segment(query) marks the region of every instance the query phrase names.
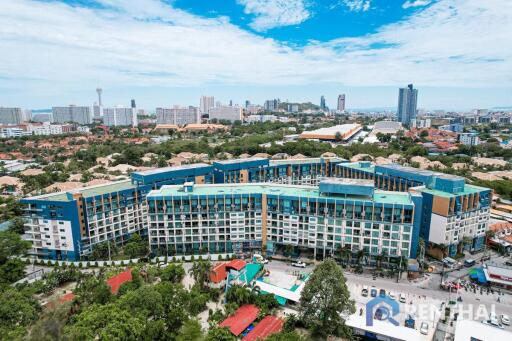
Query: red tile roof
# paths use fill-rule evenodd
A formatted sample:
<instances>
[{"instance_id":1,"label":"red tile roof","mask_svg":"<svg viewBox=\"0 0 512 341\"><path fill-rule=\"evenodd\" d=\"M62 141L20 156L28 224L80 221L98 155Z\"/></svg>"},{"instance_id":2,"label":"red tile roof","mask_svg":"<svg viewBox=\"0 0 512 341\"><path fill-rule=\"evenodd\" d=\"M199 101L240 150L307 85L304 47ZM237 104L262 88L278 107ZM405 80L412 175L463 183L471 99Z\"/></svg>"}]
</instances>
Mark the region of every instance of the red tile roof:
<instances>
[{"instance_id":1,"label":"red tile roof","mask_svg":"<svg viewBox=\"0 0 512 341\"><path fill-rule=\"evenodd\" d=\"M121 285L126 282L131 281L132 279L131 269L129 269L125 271L115 276L114 276L107 280L107 284L111 287L111 291L113 294L117 294Z\"/></svg>"},{"instance_id":2,"label":"red tile roof","mask_svg":"<svg viewBox=\"0 0 512 341\"><path fill-rule=\"evenodd\" d=\"M240 259L236 259L231 261L225 265L227 269L231 268L236 270L239 271L245 267L246 266L246 262Z\"/></svg>"},{"instance_id":3,"label":"red tile roof","mask_svg":"<svg viewBox=\"0 0 512 341\"><path fill-rule=\"evenodd\" d=\"M212 270L210 274L210 280L211 282L216 284L221 282L226 279L227 275L226 268L226 263L218 263Z\"/></svg>"},{"instance_id":4,"label":"red tile roof","mask_svg":"<svg viewBox=\"0 0 512 341\"><path fill-rule=\"evenodd\" d=\"M269 315L259 322L241 341L252 341L263 340L272 334L280 332L283 328L284 322L283 320L278 318L275 316Z\"/></svg>"},{"instance_id":5,"label":"red tile roof","mask_svg":"<svg viewBox=\"0 0 512 341\"><path fill-rule=\"evenodd\" d=\"M219 324L220 327L229 327L230 331L236 336L240 335L252 322L256 320L260 309L255 306L251 304L247 304L240 307L234 314L230 316Z\"/></svg>"}]
</instances>

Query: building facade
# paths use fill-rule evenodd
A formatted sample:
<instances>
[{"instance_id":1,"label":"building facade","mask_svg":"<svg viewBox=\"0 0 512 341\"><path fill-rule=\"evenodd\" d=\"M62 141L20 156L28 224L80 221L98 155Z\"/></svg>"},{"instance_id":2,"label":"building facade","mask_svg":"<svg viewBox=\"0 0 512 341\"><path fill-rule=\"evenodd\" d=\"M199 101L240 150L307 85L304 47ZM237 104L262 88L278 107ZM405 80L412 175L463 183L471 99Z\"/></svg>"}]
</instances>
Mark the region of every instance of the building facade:
<instances>
[{"instance_id":1,"label":"building facade","mask_svg":"<svg viewBox=\"0 0 512 341\"><path fill-rule=\"evenodd\" d=\"M200 123L199 113L197 107L190 106L186 108L175 107L173 108L156 108L157 124L172 124L176 125L181 126L189 124L193 124Z\"/></svg>"},{"instance_id":2,"label":"building facade","mask_svg":"<svg viewBox=\"0 0 512 341\"><path fill-rule=\"evenodd\" d=\"M345 110L345 94L341 94L338 96L337 105L337 110L341 112L344 112Z\"/></svg>"},{"instance_id":3,"label":"building facade","mask_svg":"<svg viewBox=\"0 0 512 341\"><path fill-rule=\"evenodd\" d=\"M414 204L409 193L393 193L374 191L373 184L358 180L331 179L322 181L317 187L293 185L259 184L229 184L165 186L148 194L149 232L150 247L155 254L194 253L204 250L211 252L236 252L265 247L268 254L288 245L321 258L332 255L342 247L349 248L353 253L363 250L369 255L385 254L393 257L410 255L414 228Z\"/></svg>"},{"instance_id":4,"label":"building facade","mask_svg":"<svg viewBox=\"0 0 512 341\"><path fill-rule=\"evenodd\" d=\"M0 107L0 124L20 124L27 121L31 120L31 111L26 111L20 108L10 107Z\"/></svg>"},{"instance_id":5,"label":"building facade","mask_svg":"<svg viewBox=\"0 0 512 341\"><path fill-rule=\"evenodd\" d=\"M400 88L399 91L398 101L397 116L397 120L409 128L412 120L416 120L417 110L417 102L418 90L413 88L413 84L409 84L407 88Z\"/></svg>"},{"instance_id":6,"label":"building facade","mask_svg":"<svg viewBox=\"0 0 512 341\"><path fill-rule=\"evenodd\" d=\"M481 248L488 225L491 190L466 184L463 178L391 164L376 166L366 162L350 163L338 158L316 158L297 160L271 160L263 158L216 161L212 165L196 164L132 173L130 180L22 199L25 208L26 230L25 238L33 243L32 254L44 258L75 260L90 253L95 244L110 240L121 245L133 233L147 234L153 255L188 254L198 252L238 252L264 248L269 253L282 251L290 245L294 250L319 258L330 256L344 247L354 254L361 251L368 256L386 255L390 257L416 257L420 237L428 243L446 245L451 256L464 248L475 250Z\"/></svg>"},{"instance_id":7,"label":"building facade","mask_svg":"<svg viewBox=\"0 0 512 341\"><path fill-rule=\"evenodd\" d=\"M113 108L103 108L103 121L105 125L110 127L113 126L131 126L135 127L138 125L136 108L128 107L115 107Z\"/></svg>"},{"instance_id":8,"label":"building facade","mask_svg":"<svg viewBox=\"0 0 512 341\"><path fill-rule=\"evenodd\" d=\"M215 105L215 101L214 96L201 96L200 99L200 104L199 109L201 114L208 114L211 108L212 109Z\"/></svg>"},{"instance_id":9,"label":"building facade","mask_svg":"<svg viewBox=\"0 0 512 341\"><path fill-rule=\"evenodd\" d=\"M462 177L409 167L405 167L397 164L377 165L373 166L368 162L340 163L336 171L338 176L359 179L372 179L376 188L389 191L414 192L422 196L421 218L419 235L429 246L446 246L448 255L453 256L465 249L474 251L483 249L486 232L489 228L490 209L492 194L490 189L467 184Z\"/></svg>"},{"instance_id":10,"label":"building facade","mask_svg":"<svg viewBox=\"0 0 512 341\"><path fill-rule=\"evenodd\" d=\"M65 107L52 107L53 122L58 123L63 123L72 122L85 125L91 123L91 117L90 108L87 106L79 106L72 105Z\"/></svg>"},{"instance_id":11,"label":"building facade","mask_svg":"<svg viewBox=\"0 0 512 341\"><path fill-rule=\"evenodd\" d=\"M210 121L215 120L219 121L222 120L234 122L235 121L240 121L243 119L242 112L242 108L238 106L219 106L212 108L209 112L209 117Z\"/></svg>"}]
</instances>

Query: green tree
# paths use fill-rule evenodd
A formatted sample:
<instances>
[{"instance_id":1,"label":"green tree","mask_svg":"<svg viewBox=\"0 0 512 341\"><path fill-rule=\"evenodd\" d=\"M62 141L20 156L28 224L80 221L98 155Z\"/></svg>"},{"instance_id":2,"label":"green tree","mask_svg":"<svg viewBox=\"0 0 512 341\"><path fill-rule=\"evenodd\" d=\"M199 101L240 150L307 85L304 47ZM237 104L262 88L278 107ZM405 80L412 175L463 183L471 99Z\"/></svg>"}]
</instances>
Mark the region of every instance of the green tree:
<instances>
[{"instance_id":1,"label":"green tree","mask_svg":"<svg viewBox=\"0 0 512 341\"><path fill-rule=\"evenodd\" d=\"M355 312L355 308L354 301L350 299L350 293L346 285L346 280L343 274L341 267L337 265L335 261L331 259L327 259L315 268L305 286L301 296L299 313L301 319L313 333L324 337L329 335L346 336L350 336L350 330L345 325L345 317Z\"/></svg>"},{"instance_id":2,"label":"green tree","mask_svg":"<svg viewBox=\"0 0 512 341\"><path fill-rule=\"evenodd\" d=\"M238 285L234 285L229 288L229 289L226 294L226 301L230 303L234 303L238 306L240 306L244 304L253 303L253 298L251 292L245 287L243 287Z\"/></svg>"},{"instance_id":3,"label":"green tree","mask_svg":"<svg viewBox=\"0 0 512 341\"><path fill-rule=\"evenodd\" d=\"M226 328L214 327L209 330L207 336L206 335L205 341L236 341L236 337L232 335L228 328Z\"/></svg>"},{"instance_id":4,"label":"green tree","mask_svg":"<svg viewBox=\"0 0 512 341\"><path fill-rule=\"evenodd\" d=\"M88 257L89 260L108 260L109 258L109 243L110 245L110 257L112 258L118 254L118 249L114 242L110 241L105 241L100 243L96 244L92 247L92 251L90 255Z\"/></svg>"},{"instance_id":5,"label":"green tree","mask_svg":"<svg viewBox=\"0 0 512 341\"><path fill-rule=\"evenodd\" d=\"M9 340L16 339L25 334L27 326L38 318L38 314L41 309L39 303L32 297L32 293L8 287L0 293L0 339Z\"/></svg>"},{"instance_id":6,"label":"green tree","mask_svg":"<svg viewBox=\"0 0 512 341\"><path fill-rule=\"evenodd\" d=\"M269 336L264 340L269 341L308 341L309 339L301 335L294 331L287 332L283 331L282 332L273 334Z\"/></svg>"},{"instance_id":7,"label":"green tree","mask_svg":"<svg viewBox=\"0 0 512 341\"><path fill-rule=\"evenodd\" d=\"M23 255L30 247L30 242L22 240L20 235L14 232L8 230L0 232L0 284L10 284L24 277L24 273L25 263L18 259L9 257Z\"/></svg>"},{"instance_id":8,"label":"green tree","mask_svg":"<svg viewBox=\"0 0 512 341\"><path fill-rule=\"evenodd\" d=\"M201 260L194 262L189 271L194 279L196 284L203 290L205 289L209 280L210 275L212 268L211 262L208 260Z\"/></svg>"},{"instance_id":9,"label":"green tree","mask_svg":"<svg viewBox=\"0 0 512 341\"><path fill-rule=\"evenodd\" d=\"M95 304L105 304L112 300L111 288L107 285L105 281L98 279L93 276L91 276L84 279L79 282L75 291L79 303L87 305Z\"/></svg>"},{"instance_id":10,"label":"green tree","mask_svg":"<svg viewBox=\"0 0 512 341\"><path fill-rule=\"evenodd\" d=\"M148 246L147 241L143 240L141 236L139 234L135 233L136 234L132 234L129 240L125 245L124 248L124 254L130 258L136 258L140 257L145 256L148 254Z\"/></svg>"},{"instance_id":11,"label":"green tree","mask_svg":"<svg viewBox=\"0 0 512 341\"><path fill-rule=\"evenodd\" d=\"M181 283L181 282L185 276L185 271L182 265L180 264L168 264L162 271L160 275L161 280L164 281L168 281L174 283Z\"/></svg>"},{"instance_id":12,"label":"green tree","mask_svg":"<svg viewBox=\"0 0 512 341\"><path fill-rule=\"evenodd\" d=\"M190 319L186 322L185 322L178 332L177 341L201 341L204 337L202 332L201 325L197 319Z\"/></svg>"}]
</instances>

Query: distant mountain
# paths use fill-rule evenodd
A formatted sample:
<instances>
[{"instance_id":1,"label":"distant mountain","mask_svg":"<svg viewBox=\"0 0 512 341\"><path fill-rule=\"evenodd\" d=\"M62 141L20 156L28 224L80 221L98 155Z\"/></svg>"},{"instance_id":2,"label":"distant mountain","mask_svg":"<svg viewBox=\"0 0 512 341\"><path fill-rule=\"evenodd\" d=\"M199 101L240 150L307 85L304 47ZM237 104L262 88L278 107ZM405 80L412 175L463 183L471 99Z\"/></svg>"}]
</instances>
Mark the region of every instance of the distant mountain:
<instances>
[{"instance_id":1,"label":"distant mountain","mask_svg":"<svg viewBox=\"0 0 512 341\"><path fill-rule=\"evenodd\" d=\"M32 109L32 113L51 113L52 111L52 109Z\"/></svg>"}]
</instances>

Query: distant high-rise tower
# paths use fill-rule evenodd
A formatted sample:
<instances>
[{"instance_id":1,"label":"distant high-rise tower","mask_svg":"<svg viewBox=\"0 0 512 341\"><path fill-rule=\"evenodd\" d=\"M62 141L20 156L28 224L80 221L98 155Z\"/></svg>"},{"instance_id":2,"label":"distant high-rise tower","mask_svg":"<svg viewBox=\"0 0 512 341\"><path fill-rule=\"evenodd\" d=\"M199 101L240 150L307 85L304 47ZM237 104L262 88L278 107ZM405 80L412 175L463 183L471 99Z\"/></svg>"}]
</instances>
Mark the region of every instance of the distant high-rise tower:
<instances>
[{"instance_id":1,"label":"distant high-rise tower","mask_svg":"<svg viewBox=\"0 0 512 341\"><path fill-rule=\"evenodd\" d=\"M250 102L251 101L247 100L245 102L245 108L248 108L250 106Z\"/></svg>"},{"instance_id":2,"label":"distant high-rise tower","mask_svg":"<svg viewBox=\"0 0 512 341\"><path fill-rule=\"evenodd\" d=\"M96 91L98 95L98 104L101 108L102 104L102 90L101 88L97 88Z\"/></svg>"},{"instance_id":3,"label":"distant high-rise tower","mask_svg":"<svg viewBox=\"0 0 512 341\"><path fill-rule=\"evenodd\" d=\"M407 88L400 88L399 91L398 101L397 116L397 120L405 126L410 127L412 122L416 120L417 108L417 100L418 90L413 88L413 84L409 84Z\"/></svg>"},{"instance_id":4,"label":"distant high-rise tower","mask_svg":"<svg viewBox=\"0 0 512 341\"><path fill-rule=\"evenodd\" d=\"M345 94L341 94L338 96L337 109L337 110L341 112L345 111Z\"/></svg>"},{"instance_id":5,"label":"distant high-rise tower","mask_svg":"<svg viewBox=\"0 0 512 341\"><path fill-rule=\"evenodd\" d=\"M320 106L321 110L326 110L326 105L325 98L322 94L320 101Z\"/></svg>"},{"instance_id":6,"label":"distant high-rise tower","mask_svg":"<svg viewBox=\"0 0 512 341\"><path fill-rule=\"evenodd\" d=\"M212 109L215 105L214 97L212 96L201 96L200 99L200 104L199 109L201 114L208 114L210 109Z\"/></svg>"},{"instance_id":7,"label":"distant high-rise tower","mask_svg":"<svg viewBox=\"0 0 512 341\"><path fill-rule=\"evenodd\" d=\"M136 108L136 104L135 99L131 99L131 108Z\"/></svg>"}]
</instances>

